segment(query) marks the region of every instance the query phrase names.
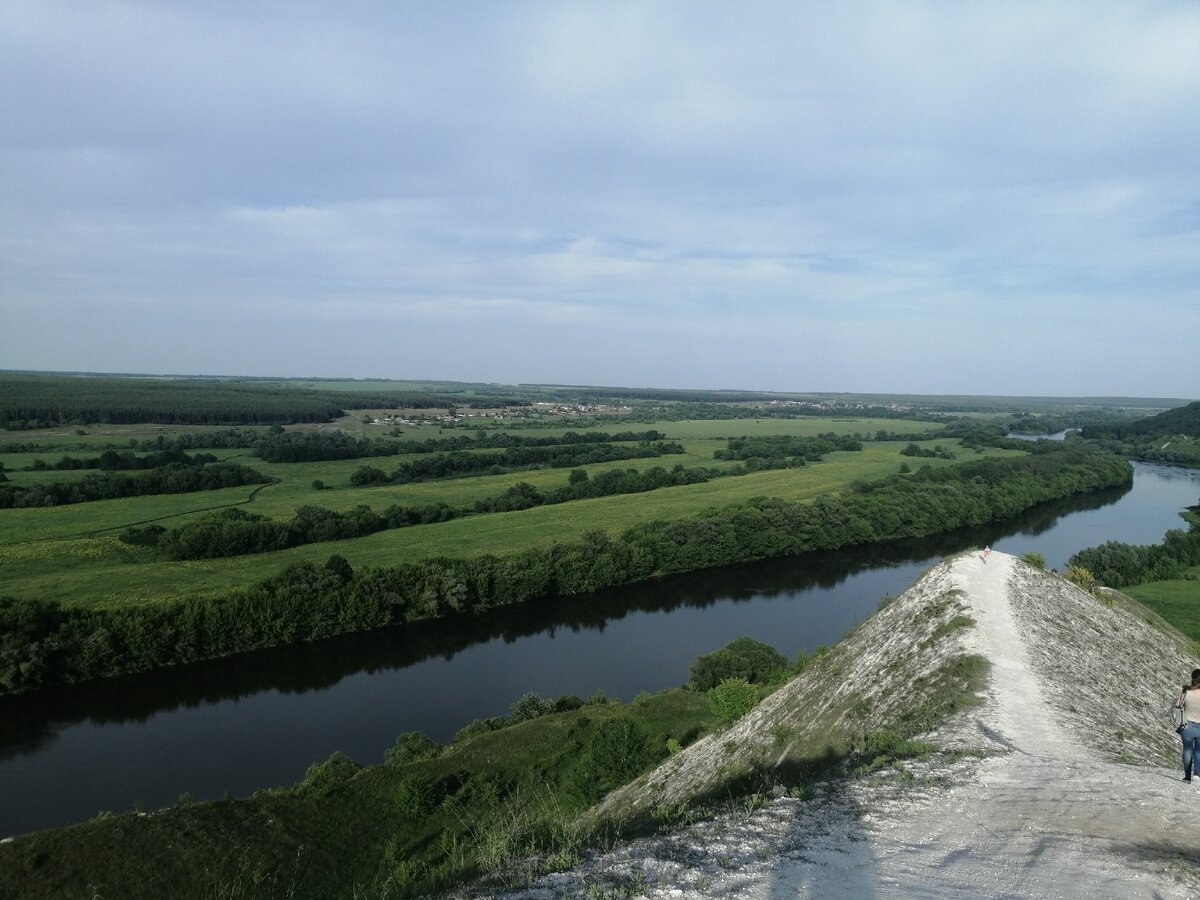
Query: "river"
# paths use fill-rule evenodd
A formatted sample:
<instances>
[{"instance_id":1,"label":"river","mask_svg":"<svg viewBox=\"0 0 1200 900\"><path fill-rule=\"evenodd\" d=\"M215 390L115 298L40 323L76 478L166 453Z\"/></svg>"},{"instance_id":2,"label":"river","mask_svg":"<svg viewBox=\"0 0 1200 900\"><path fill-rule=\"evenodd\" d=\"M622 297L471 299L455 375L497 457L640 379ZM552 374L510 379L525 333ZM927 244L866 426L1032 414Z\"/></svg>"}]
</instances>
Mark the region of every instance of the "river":
<instances>
[{"instance_id":1,"label":"river","mask_svg":"<svg viewBox=\"0 0 1200 900\"><path fill-rule=\"evenodd\" d=\"M598 690L623 699L686 682L691 660L743 634L771 643L790 657L832 643L876 608L882 596L898 594L944 555L986 544L1009 553L1040 552L1060 571L1072 552L1109 540L1156 544L1167 529L1187 526L1177 514L1200 499L1200 471L1134 463L1134 486L1045 505L1006 522L922 540L731 566L575 597L491 611L485 615L400 627L16 698L0 698L0 836L81 821L100 812L169 806L184 792L204 800L298 781L309 764L342 749L363 764L379 763L398 732L418 730L443 743L472 719L504 714L523 693L589 695Z\"/></svg>"}]
</instances>

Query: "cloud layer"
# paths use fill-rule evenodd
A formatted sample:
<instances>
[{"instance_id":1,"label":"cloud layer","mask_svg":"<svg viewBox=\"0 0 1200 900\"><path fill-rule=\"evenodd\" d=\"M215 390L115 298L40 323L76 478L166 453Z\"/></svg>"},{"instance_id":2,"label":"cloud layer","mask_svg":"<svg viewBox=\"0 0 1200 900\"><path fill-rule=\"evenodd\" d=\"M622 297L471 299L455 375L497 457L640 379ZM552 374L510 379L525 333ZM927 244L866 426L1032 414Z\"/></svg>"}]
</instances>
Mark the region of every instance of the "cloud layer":
<instances>
[{"instance_id":1,"label":"cloud layer","mask_svg":"<svg viewBox=\"0 0 1200 900\"><path fill-rule=\"evenodd\" d=\"M821 390L1200 397L1200 9L1191 4L642 4L638 3L58 4L10 2L0 10L0 295L4 313L0 366L11 368L448 378L466 380Z\"/></svg>"}]
</instances>

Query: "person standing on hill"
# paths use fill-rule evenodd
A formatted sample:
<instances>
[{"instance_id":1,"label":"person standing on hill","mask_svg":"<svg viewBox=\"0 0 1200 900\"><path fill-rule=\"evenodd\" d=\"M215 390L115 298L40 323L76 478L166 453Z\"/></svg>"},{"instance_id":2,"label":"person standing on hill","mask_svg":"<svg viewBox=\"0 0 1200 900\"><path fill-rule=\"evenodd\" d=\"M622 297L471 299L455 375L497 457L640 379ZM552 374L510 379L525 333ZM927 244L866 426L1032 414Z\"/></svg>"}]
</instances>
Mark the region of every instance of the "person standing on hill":
<instances>
[{"instance_id":1,"label":"person standing on hill","mask_svg":"<svg viewBox=\"0 0 1200 900\"><path fill-rule=\"evenodd\" d=\"M1200 769L1200 668L1193 670L1190 684L1185 684L1178 704L1183 708L1183 727L1180 732L1183 744L1182 751L1182 761L1184 772L1184 781L1191 783L1193 775L1193 765ZM1200 776L1199 770L1196 775Z\"/></svg>"}]
</instances>

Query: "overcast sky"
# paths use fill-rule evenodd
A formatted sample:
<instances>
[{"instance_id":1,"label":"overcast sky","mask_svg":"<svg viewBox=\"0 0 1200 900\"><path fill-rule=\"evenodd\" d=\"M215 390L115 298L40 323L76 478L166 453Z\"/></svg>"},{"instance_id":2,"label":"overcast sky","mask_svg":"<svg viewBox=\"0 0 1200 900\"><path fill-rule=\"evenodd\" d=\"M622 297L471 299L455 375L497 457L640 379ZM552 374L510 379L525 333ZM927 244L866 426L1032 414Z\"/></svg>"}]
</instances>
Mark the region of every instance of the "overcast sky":
<instances>
[{"instance_id":1,"label":"overcast sky","mask_svg":"<svg viewBox=\"0 0 1200 900\"><path fill-rule=\"evenodd\" d=\"M745 389L1200 398L1200 3L673 3L661 2L127 3L0 2L0 368L171 373L377 377Z\"/></svg>"}]
</instances>

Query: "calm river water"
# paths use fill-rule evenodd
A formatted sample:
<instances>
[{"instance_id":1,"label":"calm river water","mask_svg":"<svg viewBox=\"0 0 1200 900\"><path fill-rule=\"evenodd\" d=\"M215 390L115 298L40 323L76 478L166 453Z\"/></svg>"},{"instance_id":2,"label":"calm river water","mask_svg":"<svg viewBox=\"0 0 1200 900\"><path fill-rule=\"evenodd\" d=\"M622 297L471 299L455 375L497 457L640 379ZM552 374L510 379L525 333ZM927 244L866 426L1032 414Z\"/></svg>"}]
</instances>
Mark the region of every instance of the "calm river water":
<instances>
[{"instance_id":1,"label":"calm river water","mask_svg":"<svg viewBox=\"0 0 1200 900\"><path fill-rule=\"evenodd\" d=\"M790 657L834 641L875 609L883 596L899 594L926 568L948 553L986 544L1017 555L1035 549L1060 571L1072 552L1109 540L1155 544L1169 528L1187 527L1177 513L1200 500L1200 471L1136 464L1134 486L1044 506L1005 523L919 541L741 565L449 621L401 627L26 697L0 699L0 836L81 821L99 812L171 805L183 791L203 800L298 781L309 764L341 749L363 764L379 763L397 733L416 730L444 743L472 719L502 714L524 693L589 695L597 690L628 700L637 693L683 684L692 659L744 634L771 643Z\"/></svg>"}]
</instances>

